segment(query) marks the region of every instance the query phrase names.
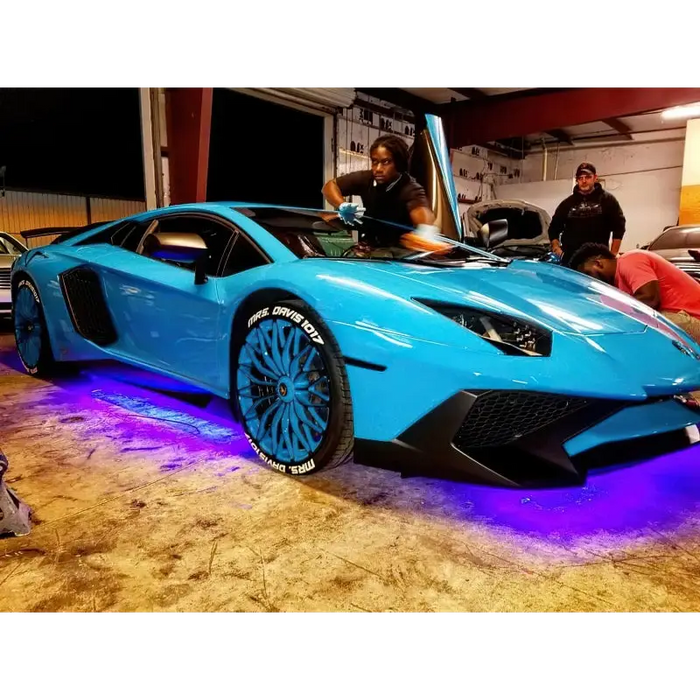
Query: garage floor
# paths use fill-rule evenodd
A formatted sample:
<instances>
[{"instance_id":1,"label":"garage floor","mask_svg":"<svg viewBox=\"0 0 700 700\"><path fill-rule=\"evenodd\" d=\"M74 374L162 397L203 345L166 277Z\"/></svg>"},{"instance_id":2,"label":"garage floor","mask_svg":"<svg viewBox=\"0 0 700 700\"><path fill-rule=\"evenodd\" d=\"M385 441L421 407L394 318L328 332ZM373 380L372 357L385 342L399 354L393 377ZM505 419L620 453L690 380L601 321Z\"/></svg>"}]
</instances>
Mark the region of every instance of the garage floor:
<instances>
[{"instance_id":1,"label":"garage floor","mask_svg":"<svg viewBox=\"0 0 700 700\"><path fill-rule=\"evenodd\" d=\"M22 374L7 324L0 331L0 447L10 460L9 484L35 511L35 526L28 537L0 539L0 611L481 611L700 610L700 448L592 478L585 488L537 492L507 491L425 479L402 479L395 473L352 465L301 480L274 473L257 460L219 400L204 408L128 384L139 376L113 368L90 369L73 378L48 383Z\"/></svg>"}]
</instances>

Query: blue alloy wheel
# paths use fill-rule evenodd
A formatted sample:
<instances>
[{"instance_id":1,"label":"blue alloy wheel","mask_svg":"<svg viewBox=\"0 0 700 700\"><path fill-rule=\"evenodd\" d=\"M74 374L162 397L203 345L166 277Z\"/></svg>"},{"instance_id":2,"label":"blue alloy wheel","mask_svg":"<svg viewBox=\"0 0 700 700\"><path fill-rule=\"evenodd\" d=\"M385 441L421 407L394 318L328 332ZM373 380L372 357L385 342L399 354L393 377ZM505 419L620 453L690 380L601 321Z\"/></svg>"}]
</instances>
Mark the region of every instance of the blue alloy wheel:
<instances>
[{"instance_id":1,"label":"blue alloy wheel","mask_svg":"<svg viewBox=\"0 0 700 700\"><path fill-rule=\"evenodd\" d=\"M270 466L285 473L300 475L340 464L351 455L354 439L351 399L342 354L326 326L308 306L295 300L279 305L262 308L250 317L237 356L235 367L235 397L238 415L249 441L259 456Z\"/></svg>"}]
</instances>

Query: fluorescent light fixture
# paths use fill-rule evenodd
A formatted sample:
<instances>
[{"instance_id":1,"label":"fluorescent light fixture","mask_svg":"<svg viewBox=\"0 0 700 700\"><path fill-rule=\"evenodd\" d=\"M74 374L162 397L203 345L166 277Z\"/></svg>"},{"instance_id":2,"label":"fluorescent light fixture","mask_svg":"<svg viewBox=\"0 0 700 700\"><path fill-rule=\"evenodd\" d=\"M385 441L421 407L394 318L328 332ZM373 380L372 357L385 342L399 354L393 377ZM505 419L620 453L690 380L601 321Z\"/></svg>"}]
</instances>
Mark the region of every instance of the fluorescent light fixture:
<instances>
[{"instance_id":1,"label":"fluorescent light fixture","mask_svg":"<svg viewBox=\"0 0 700 700\"><path fill-rule=\"evenodd\" d=\"M662 112L662 120L683 119L688 119L696 117L700 117L700 103L695 103L693 104L680 106L668 109Z\"/></svg>"}]
</instances>

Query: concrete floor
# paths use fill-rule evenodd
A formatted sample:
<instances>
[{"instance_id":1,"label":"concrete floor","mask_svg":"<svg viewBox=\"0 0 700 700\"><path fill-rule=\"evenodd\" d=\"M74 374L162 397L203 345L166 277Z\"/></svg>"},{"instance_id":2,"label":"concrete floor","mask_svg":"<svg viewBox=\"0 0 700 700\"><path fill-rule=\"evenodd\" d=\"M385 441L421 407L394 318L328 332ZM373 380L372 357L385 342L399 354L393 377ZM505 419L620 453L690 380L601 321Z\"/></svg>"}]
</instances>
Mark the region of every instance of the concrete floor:
<instances>
[{"instance_id":1,"label":"concrete floor","mask_svg":"<svg viewBox=\"0 0 700 700\"><path fill-rule=\"evenodd\" d=\"M7 482L34 509L35 525L30 536L0 539L0 611L692 611L700 609L700 448L592 478L585 488L535 492L507 491L425 479L402 479L397 474L351 464L304 480L287 477L265 468L255 457L220 401L202 409L116 380L108 368L49 383L21 373L11 334L0 334L0 445L10 462Z\"/></svg>"}]
</instances>

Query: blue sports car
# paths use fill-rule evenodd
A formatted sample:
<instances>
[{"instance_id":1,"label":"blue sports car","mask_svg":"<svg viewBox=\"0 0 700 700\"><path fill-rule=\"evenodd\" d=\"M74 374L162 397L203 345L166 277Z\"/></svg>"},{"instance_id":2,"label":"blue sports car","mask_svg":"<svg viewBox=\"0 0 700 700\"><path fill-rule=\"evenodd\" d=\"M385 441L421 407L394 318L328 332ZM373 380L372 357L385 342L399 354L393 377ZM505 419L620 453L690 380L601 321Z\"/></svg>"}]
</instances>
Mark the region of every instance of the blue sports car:
<instances>
[{"instance_id":1,"label":"blue sports car","mask_svg":"<svg viewBox=\"0 0 700 700\"><path fill-rule=\"evenodd\" d=\"M418 252L403 245L403 230L388 222L368 220L353 226L344 225L334 212L237 203L210 203L167 207L63 236L50 245L25 252L12 269L14 326L20 359L29 374L48 375L63 363L109 359L159 372L228 399L254 450L266 464L286 474L306 475L348 460L402 471L509 486L583 482L590 468L689 445L700 415L689 393L700 388L700 348L682 331L636 300L578 272L535 261L506 260L462 244L446 148L437 124L432 120L422 142L438 178L436 209L456 226L439 252ZM357 240L368 231L382 232L383 248L362 246Z\"/></svg>"}]
</instances>

